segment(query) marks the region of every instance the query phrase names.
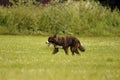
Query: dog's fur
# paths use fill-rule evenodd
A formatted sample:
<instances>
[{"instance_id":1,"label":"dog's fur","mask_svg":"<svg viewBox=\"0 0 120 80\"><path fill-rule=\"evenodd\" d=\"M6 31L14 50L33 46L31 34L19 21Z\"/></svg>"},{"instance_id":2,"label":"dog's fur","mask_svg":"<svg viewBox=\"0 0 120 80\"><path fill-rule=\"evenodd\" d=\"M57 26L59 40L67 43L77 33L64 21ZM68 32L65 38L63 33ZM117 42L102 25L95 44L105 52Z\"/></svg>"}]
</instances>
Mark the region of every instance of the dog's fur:
<instances>
[{"instance_id":1,"label":"dog's fur","mask_svg":"<svg viewBox=\"0 0 120 80\"><path fill-rule=\"evenodd\" d=\"M48 45L53 44L54 46L53 54L56 54L59 50L60 45L64 50L67 55L68 55L68 50L69 46L72 53L73 56L75 54L73 53L80 54L78 50L78 49L83 52L85 51L84 47L83 47L78 39L72 36L66 36L62 37L55 35L51 35L53 36L49 36L48 41L47 40Z\"/></svg>"}]
</instances>

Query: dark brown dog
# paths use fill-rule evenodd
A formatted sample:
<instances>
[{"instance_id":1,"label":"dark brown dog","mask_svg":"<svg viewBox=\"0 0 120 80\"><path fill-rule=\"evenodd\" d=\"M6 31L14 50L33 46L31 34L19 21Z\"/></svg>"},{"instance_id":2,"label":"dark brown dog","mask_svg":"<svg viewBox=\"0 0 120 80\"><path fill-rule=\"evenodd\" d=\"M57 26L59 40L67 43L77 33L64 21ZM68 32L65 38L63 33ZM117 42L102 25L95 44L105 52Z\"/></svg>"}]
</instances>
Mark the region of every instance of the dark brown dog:
<instances>
[{"instance_id":1,"label":"dark brown dog","mask_svg":"<svg viewBox=\"0 0 120 80\"><path fill-rule=\"evenodd\" d=\"M61 37L54 35L53 35L49 37L47 42L45 42L49 45L48 46L51 44L55 45L54 46L53 54L55 54L59 51L59 47L63 48L66 54L68 55L68 49L70 46L70 49L72 53L73 56L75 54L73 53L80 54L78 50L78 49L83 52L85 51L84 47L83 47L78 39L72 36L67 36Z\"/></svg>"}]
</instances>

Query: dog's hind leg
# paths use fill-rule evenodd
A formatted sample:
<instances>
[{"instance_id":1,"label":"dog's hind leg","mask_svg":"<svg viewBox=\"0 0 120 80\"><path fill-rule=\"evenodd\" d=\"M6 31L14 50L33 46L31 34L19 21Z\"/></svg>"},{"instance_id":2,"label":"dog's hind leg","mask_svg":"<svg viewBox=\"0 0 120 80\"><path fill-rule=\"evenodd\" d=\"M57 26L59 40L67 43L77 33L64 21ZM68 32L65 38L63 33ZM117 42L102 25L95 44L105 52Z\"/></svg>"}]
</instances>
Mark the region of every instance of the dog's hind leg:
<instances>
[{"instance_id":1,"label":"dog's hind leg","mask_svg":"<svg viewBox=\"0 0 120 80\"><path fill-rule=\"evenodd\" d=\"M76 49L75 52L76 54L80 55L79 51Z\"/></svg>"},{"instance_id":2,"label":"dog's hind leg","mask_svg":"<svg viewBox=\"0 0 120 80\"><path fill-rule=\"evenodd\" d=\"M63 46L63 48L65 52L67 56L68 54L68 47L64 48Z\"/></svg>"},{"instance_id":3,"label":"dog's hind leg","mask_svg":"<svg viewBox=\"0 0 120 80\"><path fill-rule=\"evenodd\" d=\"M74 47L71 46L70 49L72 53L72 55L76 55L74 54L75 50L74 52Z\"/></svg>"}]
</instances>

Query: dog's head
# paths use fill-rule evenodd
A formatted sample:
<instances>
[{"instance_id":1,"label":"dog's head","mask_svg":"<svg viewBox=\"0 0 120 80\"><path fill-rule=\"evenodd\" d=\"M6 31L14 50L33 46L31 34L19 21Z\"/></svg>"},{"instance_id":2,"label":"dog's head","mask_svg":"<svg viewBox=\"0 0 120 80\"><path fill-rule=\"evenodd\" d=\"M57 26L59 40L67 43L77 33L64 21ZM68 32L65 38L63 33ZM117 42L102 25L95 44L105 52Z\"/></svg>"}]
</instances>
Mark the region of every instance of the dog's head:
<instances>
[{"instance_id":1,"label":"dog's head","mask_svg":"<svg viewBox=\"0 0 120 80\"><path fill-rule=\"evenodd\" d=\"M56 44L57 42L56 41L56 37L58 36L55 35L53 35L49 37L48 40L47 42L46 40L46 45L47 43L49 47L50 45L51 44Z\"/></svg>"}]
</instances>

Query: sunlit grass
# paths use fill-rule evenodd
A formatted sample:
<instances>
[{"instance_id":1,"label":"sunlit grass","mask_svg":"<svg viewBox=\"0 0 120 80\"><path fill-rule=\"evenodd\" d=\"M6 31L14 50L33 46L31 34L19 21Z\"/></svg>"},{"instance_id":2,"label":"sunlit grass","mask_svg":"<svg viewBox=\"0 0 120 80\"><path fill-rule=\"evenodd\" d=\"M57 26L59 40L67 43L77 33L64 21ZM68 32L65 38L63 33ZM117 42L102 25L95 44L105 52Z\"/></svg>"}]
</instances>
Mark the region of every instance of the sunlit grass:
<instances>
[{"instance_id":1,"label":"sunlit grass","mask_svg":"<svg viewBox=\"0 0 120 80\"><path fill-rule=\"evenodd\" d=\"M47 37L41 36L2 36L1 34L0 39L0 80L119 80L120 76L120 56L119 51L120 53L120 38L118 37L80 37L78 38L82 41L81 42L86 49L86 52L81 52L81 56L75 55L76 56L72 56L70 50L69 52L69 56L65 55L64 51L61 49L58 54L54 55L50 54L52 53L53 46L47 47L47 44L46 46L45 42L47 39Z\"/></svg>"}]
</instances>

